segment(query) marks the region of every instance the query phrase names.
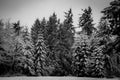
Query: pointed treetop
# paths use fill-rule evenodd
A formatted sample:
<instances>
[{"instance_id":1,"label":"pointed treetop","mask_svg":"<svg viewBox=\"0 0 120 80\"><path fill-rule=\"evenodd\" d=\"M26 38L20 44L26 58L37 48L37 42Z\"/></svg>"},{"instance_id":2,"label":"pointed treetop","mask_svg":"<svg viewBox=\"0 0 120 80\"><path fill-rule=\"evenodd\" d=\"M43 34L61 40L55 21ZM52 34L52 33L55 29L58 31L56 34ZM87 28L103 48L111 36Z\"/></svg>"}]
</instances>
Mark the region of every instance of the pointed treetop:
<instances>
[{"instance_id":1,"label":"pointed treetop","mask_svg":"<svg viewBox=\"0 0 120 80\"><path fill-rule=\"evenodd\" d=\"M73 15L71 7L68 12L65 12L65 17L66 19L64 21L65 25L67 23L68 25L68 23L72 24L73 22L73 18L72 20Z\"/></svg>"},{"instance_id":2,"label":"pointed treetop","mask_svg":"<svg viewBox=\"0 0 120 80\"><path fill-rule=\"evenodd\" d=\"M49 19L48 23L53 24L57 22L57 14L56 16L55 11L52 15L52 16L49 17Z\"/></svg>"},{"instance_id":3,"label":"pointed treetop","mask_svg":"<svg viewBox=\"0 0 120 80\"><path fill-rule=\"evenodd\" d=\"M20 25L20 21L15 22L17 23L13 23L14 27L15 28L19 26Z\"/></svg>"},{"instance_id":4,"label":"pointed treetop","mask_svg":"<svg viewBox=\"0 0 120 80\"><path fill-rule=\"evenodd\" d=\"M37 18L35 21L34 26L35 24L40 25L40 20Z\"/></svg>"},{"instance_id":5,"label":"pointed treetop","mask_svg":"<svg viewBox=\"0 0 120 80\"><path fill-rule=\"evenodd\" d=\"M46 24L46 20L45 17L44 17L41 22L41 24L45 25Z\"/></svg>"},{"instance_id":6,"label":"pointed treetop","mask_svg":"<svg viewBox=\"0 0 120 80\"><path fill-rule=\"evenodd\" d=\"M69 13L72 13L72 9L70 7Z\"/></svg>"},{"instance_id":7,"label":"pointed treetop","mask_svg":"<svg viewBox=\"0 0 120 80\"><path fill-rule=\"evenodd\" d=\"M53 16L56 16L56 13L54 11Z\"/></svg>"}]
</instances>

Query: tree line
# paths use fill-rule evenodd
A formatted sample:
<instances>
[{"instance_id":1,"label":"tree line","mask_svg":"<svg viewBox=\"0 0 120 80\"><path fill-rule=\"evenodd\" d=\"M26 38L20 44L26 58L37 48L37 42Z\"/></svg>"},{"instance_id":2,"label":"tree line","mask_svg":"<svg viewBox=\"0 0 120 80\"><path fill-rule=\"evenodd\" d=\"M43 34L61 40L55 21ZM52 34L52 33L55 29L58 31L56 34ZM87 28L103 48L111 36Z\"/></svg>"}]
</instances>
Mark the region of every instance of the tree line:
<instances>
[{"instance_id":1,"label":"tree line","mask_svg":"<svg viewBox=\"0 0 120 80\"><path fill-rule=\"evenodd\" d=\"M0 21L0 69L0 76L67 76L88 77L119 77L120 75L120 49L119 51L120 45L120 31L119 33L120 27L120 0L115 0L110 2L110 5L102 10L103 15L100 19L98 27L94 27L92 15L92 8L90 7L81 10L84 12L79 16L79 23L78 27L82 30L76 33L75 28L73 24L73 16L72 9L70 9L63 14L65 14L65 18L63 22L60 22L60 19L57 18L57 14L53 13L47 21L44 17L42 20L36 19L33 25L32 26L30 32L27 27L23 26L20 25L20 21L18 21L14 23L10 23L9 21L5 23L1 20Z\"/></svg>"}]
</instances>

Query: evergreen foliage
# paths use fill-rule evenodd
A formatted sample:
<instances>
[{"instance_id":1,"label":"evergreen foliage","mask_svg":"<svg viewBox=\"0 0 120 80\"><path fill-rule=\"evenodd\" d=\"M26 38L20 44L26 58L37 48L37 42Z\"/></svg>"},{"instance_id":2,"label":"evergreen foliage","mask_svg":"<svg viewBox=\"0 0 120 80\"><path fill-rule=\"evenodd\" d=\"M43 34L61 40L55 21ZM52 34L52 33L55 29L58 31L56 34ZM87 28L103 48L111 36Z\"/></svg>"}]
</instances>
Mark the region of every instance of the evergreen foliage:
<instances>
[{"instance_id":1,"label":"evergreen foliage","mask_svg":"<svg viewBox=\"0 0 120 80\"><path fill-rule=\"evenodd\" d=\"M40 75L43 76L47 74L47 69L46 71L47 63L46 61L48 52L46 46L44 42L43 34L40 32L38 35L38 39L36 45L35 44L36 48L35 46L35 52L34 56L35 60L34 61L35 69L35 73L36 75Z\"/></svg>"},{"instance_id":2,"label":"evergreen foliage","mask_svg":"<svg viewBox=\"0 0 120 80\"><path fill-rule=\"evenodd\" d=\"M77 76L86 77L84 76L93 77L104 77L105 73L104 75L104 56L102 51L103 47L102 45L101 48L98 44L98 42L96 38L95 37L93 38L94 37L89 38L89 36L82 34L80 34L79 37L79 42L76 43L80 45L77 45L74 51L74 56L73 54L74 58L74 63L73 61L74 69L74 73L76 73L76 77Z\"/></svg>"},{"instance_id":3,"label":"evergreen foliage","mask_svg":"<svg viewBox=\"0 0 120 80\"><path fill-rule=\"evenodd\" d=\"M93 21L92 15L92 11L91 7L88 7L88 9L84 9L84 11L82 8L83 13L79 18L79 28L80 26L82 28L82 32L86 34L87 35L91 35L94 30L97 30L94 28L94 24L92 23Z\"/></svg>"},{"instance_id":4,"label":"evergreen foliage","mask_svg":"<svg viewBox=\"0 0 120 80\"><path fill-rule=\"evenodd\" d=\"M57 16L54 12L53 15L49 17L49 21L47 23L45 37L46 43L49 48L51 51L51 53L54 49L56 41L57 33L57 26L58 28L57 21Z\"/></svg>"},{"instance_id":5,"label":"evergreen foliage","mask_svg":"<svg viewBox=\"0 0 120 80\"><path fill-rule=\"evenodd\" d=\"M44 17L42 20L36 19L31 29L31 33L29 33L29 31L27 27L23 26L20 25L20 21L18 21L14 23L9 23L11 22L4 23L1 19L0 22L0 72L0 76L17 76L21 75L32 76L68 76L89 77L120 77L120 31L119 33L120 27L120 0L115 0L110 3L110 6L106 8L102 11L103 15L101 18L98 26L97 29L94 27L92 15L92 9L93 8L89 7L86 9L82 10L83 12L79 18L79 28L83 29L82 30L79 34L76 34L75 27L73 24L73 16L72 9L70 9L66 12L65 13L65 19L61 23L59 18L58 20L55 12L50 16L47 21Z\"/></svg>"},{"instance_id":6,"label":"evergreen foliage","mask_svg":"<svg viewBox=\"0 0 120 80\"><path fill-rule=\"evenodd\" d=\"M119 24L120 20L120 13L119 15L120 11L120 7L119 9L120 5L120 1L119 0L115 0L111 2L110 1L110 6L104 9L102 12L104 15L104 17L103 18L107 20L108 20L108 25L107 25L109 28L109 32L111 33L109 33L113 38L114 36L112 35L116 35L117 37L115 41L111 42L110 42L106 45L107 51L104 52L110 57L107 57L106 64L108 63L109 63L108 66L109 64L110 68L107 67L107 64L106 66L108 72L108 76L114 75L115 76L120 76L117 74L120 74L119 70L119 66L117 65L120 65L116 62L113 62L118 60L119 61L119 55L120 57L119 52L120 44L119 46L120 40L119 38L120 34L119 32L120 28L120 22ZM117 59L113 58L115 57L118 57ZM114 74L109 74L109 73L113 73Z\"/></svg>"},{"instance_id":7,"label":"evergreen foliage","mask_svg":"<svg viewBox=\"0 0 120 80\"><path fill-rule=\"evenodd\" d=\"M58 29L57 36L57 43L54 50L55 50L56 53L55 54L56 60L57 62L55 66L55 70L54 75L55 73L59 73L60 74L55 74L59 76L68 75L72 75L71 64L72 66L72 59L71 61L72 57L71 48L73 44L74 40L74 29L72 23L73 23L72 19L73 13L72 15L72 11L71 9L67 12L65 12L65 19L63 23L64 24L60 24Z\"/></svg>"},{"instance_id":8,"label":"evergreen foliage","mask_svg":"<svg viewBox=\"0 0 120 80\"><path fill-rule=\"evenodd\" d=\"M41 28L40 24L41 26L39 19L36 19L34 24L31 29L31 36L33 44L34 45L37 43L38 33L40 30L40 26Z\"/></svg>"}]
</instances>

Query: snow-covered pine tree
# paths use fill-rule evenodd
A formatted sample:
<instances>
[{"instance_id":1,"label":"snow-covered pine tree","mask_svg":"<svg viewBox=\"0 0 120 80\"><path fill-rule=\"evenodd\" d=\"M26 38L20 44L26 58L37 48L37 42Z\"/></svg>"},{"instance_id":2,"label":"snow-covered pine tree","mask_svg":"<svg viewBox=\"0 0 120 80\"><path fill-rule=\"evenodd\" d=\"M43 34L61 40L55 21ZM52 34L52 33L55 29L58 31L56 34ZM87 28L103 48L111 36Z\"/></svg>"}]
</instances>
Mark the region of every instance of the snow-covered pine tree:
<instances>
[{"instance_id":1,"label":"snow-covered pine tree","mask_svg":"<svg viewBox=\"0 0 120 80\"><path fill-rule=\"evenodd\" d=\"M94 62L92 67L91 68L92 71L91 76L96 77L104 77L105 75L105 71L104 67L105 63L104 61L105 55L103 54L103 50L104 46L96 46L98 47L94 47L93 52L91 56Z\"/></svg>"},{"instance_id":2,"label":"snow-covered pine tree","mask_svg":"<svg viewBox=\"0 0 120 80\"><path fill-rule=\"evenodd\" d=\"M86 35L82 34L80 34L79 38L79 42L77 42L77 45L74 52L74 59L73 64L74 62L73 66L74 64L74 71L76 75L76 76L80 76L95 77L104 77L104 59L103 50L101 50L105 47L103 46L99 46L98 43L99 43L98 39L94 39L96 38L91 36L92 37L90 37Z\"/></svg>"},{"instance_id":3,"label":"snow-covered pine tree","mask_svg":"<svg viewBox=\"0 0 120 80\"><path fill-rule=\"evenodd\" d=\"M73 70L75 74L73 75L78 76L83 76L84 72L83 69L84 65L83 61L84 55L85 54L81 53L81 48L82 47L78 46L75 51L74 62L73 66L74 64Z\"/></svg>"},{"instance_id":4,"label":"snow-covered pine tree","mask_svg":"<svg viewBox=\"0 0 120 80\"><path fill-rule=\"evenodd\" d=\"M80 44L76 47L74 55L74 62L73 62L75 67L76 67L74 70L76 74L76 76L88 76L89 74L88 75L89 71L89 67L90 67L89 63L90 65L89 60L90 62L89 57L91 53L89 51L88 37L87 35L81 34L79 39L80 39L78 44Z\"/></svg>"},{"instance_id":5,"label":"snow-covered pine tree","mask_svg":"<svg viewBox=\"0 0 120 80\"><path fill-rule=\"evenodd\" d=\"M47 67L47 60L48 50L45 44L44 38L43 37L43 33L42 35L41 31L39 31L37 42L35 46L35 52L34 56L35 60L34 59L35 72L37 76L41 76L39 75L44 76L48 74Z\"/></svg>"},{"instance_id":6,"label":"snow-covered pine tree","mask_svg":"<svg viewBox=\"0 0 120 80\"><path fill-rule=\"evenodd\" d=\"M34 63L34 58L33 54L34 50L33 51L34 48L32 44L32 43L29 32L28 33L28 29L27 26L21 34L23 36L20 37L19 42L21 44L20 48L21 46L21 52L20 50L21 56L18 57L19 61L18 65L22 70L22 74L29 75L27 76L34 75L35 74L34 69L34 65L33 61Z\"/></svg>"}]
</instances>

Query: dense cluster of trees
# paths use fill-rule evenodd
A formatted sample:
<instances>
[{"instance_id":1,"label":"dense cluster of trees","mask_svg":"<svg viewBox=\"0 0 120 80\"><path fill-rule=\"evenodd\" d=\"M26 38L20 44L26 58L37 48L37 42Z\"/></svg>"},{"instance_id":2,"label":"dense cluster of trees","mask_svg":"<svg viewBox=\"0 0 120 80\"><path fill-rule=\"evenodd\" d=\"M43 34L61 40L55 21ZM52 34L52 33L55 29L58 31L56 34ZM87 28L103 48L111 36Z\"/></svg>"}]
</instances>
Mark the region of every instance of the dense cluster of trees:
<instances>
[{"instance_id":1,"label":"dense cluster of trees","mask_svg":"<svg viewBox=\"0 0 120 80\"><path fill-rule=\"evenodd\" d=\"M110 3L110 6L106 8L102 11L103 15L100 20L98 27L94 27L92 15L92 8L90 7L81 10L84 12L80 15L79 20L79 25L78 27L82 29L80 32L76 32L74 27L73 24L73 16L72 9L68 10L65 14L65 18L63 22L60 22L60 19L58 19L56 13L53 13L47 21L44 17L42 20L36 19L32 27L31 26L31 31L28 31L28 28L20 25L20 20L15 23L10 23L9 21L5 23L1 20L0 21L0 72L0 76L17 76L21 75L32 76L68 76L89 77L120 77L120 23L120 0L115 0Z\"/></svg>"}]
</instances>

